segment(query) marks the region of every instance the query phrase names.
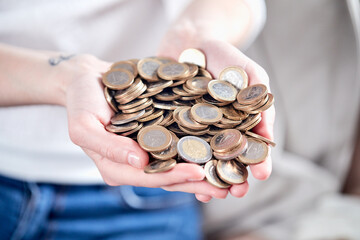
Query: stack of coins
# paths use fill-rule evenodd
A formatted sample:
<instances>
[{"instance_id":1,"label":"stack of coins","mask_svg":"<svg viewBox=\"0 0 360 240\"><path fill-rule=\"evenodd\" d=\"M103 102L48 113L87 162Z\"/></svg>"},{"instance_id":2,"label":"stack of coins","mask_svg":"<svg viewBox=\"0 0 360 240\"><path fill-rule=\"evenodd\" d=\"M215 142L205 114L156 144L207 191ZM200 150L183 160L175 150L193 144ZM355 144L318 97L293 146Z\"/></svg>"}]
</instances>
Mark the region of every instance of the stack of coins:
<instances>
[{"instance_id":1,"label":"stack of coins","mask_svg":"<svg viewBox=\"0 0 360 240\"><path fill-rule=\"evenodd\" d=\"M104 93L106 101L116 113L106 127L108 131L137 140L140 146L150 154L150 164L143 169L147 173L155 173L167 171L173 168L177 162L185 162L199 164L204 167L207 181L217 187L224 188L246 181L248 173L246 166L252 164L257 164L265 160L268 154L268 145L276 146L274 142L250 131L261 121L261 113L270 107L274 102L274 96L268 92L265 85L259 84L248 86L248 76L242 68L234 66L225 68L215 80L206 69L206 59L204 54L196 49L187 49L180 56L178 61L162 57L153 57L116 62L112 65L110 70L103 75Z\"/></svg>"}]
</instances>

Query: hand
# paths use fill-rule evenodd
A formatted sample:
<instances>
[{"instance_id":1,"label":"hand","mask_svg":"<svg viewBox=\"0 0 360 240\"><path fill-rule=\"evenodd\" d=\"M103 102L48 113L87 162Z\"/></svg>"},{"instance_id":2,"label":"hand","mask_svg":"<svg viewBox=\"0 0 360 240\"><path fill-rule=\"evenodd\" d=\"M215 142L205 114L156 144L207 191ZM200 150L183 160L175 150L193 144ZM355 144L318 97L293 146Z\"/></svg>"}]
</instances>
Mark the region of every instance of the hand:
<instances>
[{"instance_id":1,"label":"hand","mask_svg":"<svg viewBox=\"0 0 360 240\"><path fill-rule=\"evenodd\" d=\"M247 73L249 77L249 85L261 83L266 85L270 92L269 79L264 69L257 64L242 53L237 48L226 42L214 40L208 41L200 41L194 46L187 43L175 44L169 45L168 42L174 43L169 39L174 38L170 35L160 49L159 54L161 56L169 57L177 59L181 51L189 47L197 48L201 50L205 53L207 61L207 68L212 74L216 78L222 70L226 67L234 65L242 67ZM217 188L204 181L193 181L164 187L165 190L172 191L181 191L195 193L198 200L204 202L210 201L212 197L216 197L221 198L226 197L227 190ZM263 120L252 130L255 132L273 141L273 128L275 117L275 109L273 106L261 114ZM254 177L260 180L265 180L270 176L272 169L272 162L270 154L265 161L259 164L253 165L250 166L250 170ZM249 186L247 182L240 184L231 186L228 191L235 197L242 197L247 193Z\"/></svg>"},{"instance_id":2,"label":"hand","mask_svg":"<svg viewBox=\"0 0 360 240\"><path fill-rule=\"evenodd\" d=\"M65 85L66 105L68 115L69 127L69 133L72 141L83 149L88 156L93 159L103 178L106 183L113 186L124 185L128 185L150 187L161 187L174 184L181 184L190 180L202 180L204 177L204 171L200 166L193 164L178 164L175 168L168 172L155 174L145 174L143 168L148 164L148 154L132 139L107 132L105 128L113 114L105 99L103 86L101 82L101 74L107 71L110 67L110 63L104 62L88 55L77 56L67 62L67 65L60 65L66 68L61 71L64 78L69 78Z\"/></svg>"}]
</instances>

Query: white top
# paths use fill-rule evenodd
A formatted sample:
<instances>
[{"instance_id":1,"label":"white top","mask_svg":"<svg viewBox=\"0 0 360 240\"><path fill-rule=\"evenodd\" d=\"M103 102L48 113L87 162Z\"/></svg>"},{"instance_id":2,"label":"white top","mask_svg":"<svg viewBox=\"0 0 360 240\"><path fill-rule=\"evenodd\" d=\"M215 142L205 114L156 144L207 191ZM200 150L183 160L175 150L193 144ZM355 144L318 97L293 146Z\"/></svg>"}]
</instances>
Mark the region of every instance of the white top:
<instances>
[{"instance_id":1,"label":"white top","mask_svg":"<svg viewBox=\"0 0 360 240\"><path fill-rule=\"evenodd\" d=\"M0 0L0 41L8 44L35 49L54 50L70 53L89 53L107 61L116 61L155 55L158 45L169 25L188 4L189 0L168 1L164 0L121 0L84 0L74 1L70 0L54 1L38 0L30 1L24 0L12 1ZM0 174L18 179L45 182L79 184L101 183L102 179L95 165L82 150L71 142L68 133L66 110L60 106L27 106L0 108ZM255 11L259 8L264 9L264 4L262 0L248 2ZM254 33L250 34L253 38L254 34L258 32L264 20L264 16L255 21Z\"/></svg>"}]
</instances>

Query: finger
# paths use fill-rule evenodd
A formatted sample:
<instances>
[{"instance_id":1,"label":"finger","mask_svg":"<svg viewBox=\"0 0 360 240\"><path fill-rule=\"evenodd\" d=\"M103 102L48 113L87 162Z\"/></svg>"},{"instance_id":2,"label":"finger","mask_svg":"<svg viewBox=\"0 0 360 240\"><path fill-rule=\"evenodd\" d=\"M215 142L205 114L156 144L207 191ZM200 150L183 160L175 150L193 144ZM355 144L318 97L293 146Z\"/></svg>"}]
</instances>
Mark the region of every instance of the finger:
<instances>
[{"instance_id":1,"label":"finger","mask_svg":"<svg viewBox=\"0 0 360 240\"><path fill-rule=\"evenodd\" d=\"M262 118L259 124L252 129L252 131L269 139L273 141L274 137L274 132L275 112L275 108L276 107L272 106L270 108L260 114Z\"/></svg>"},{"instance_id":2,"label":"finger","mask_svg":"<svg viewBox=\"0 0 360 240\"><path fill-rule=\"evenodd\" d=\"M107 184L112 186L125 185L129 185L147 187L158 187L166 185L171 185L185 182L191 180L201 181L205 176L203 168L195 164L188 164L184 163L178 164L172 169L166 172L149 174L145 173L142 169L138 169L130 166L126 164L117 163L104 158L95 160L95 164L96 164L104 180ZM86 151L90 155L97 153ZM100 157L99 154L96 158Z\"/></svg>"},{"instance_id":3,"label":"finger","mask_svg":"<svg viewBox=\"0 0 360 240\"><path fill-rule=\"evenodd\" d=\"M270 155L271 150L269 147L269 154L265 161L261 163L253 165L249 165L250 169L251 172L254 177L259 180L266 180L271 175L272 169L272 159Z\"/></svg>"},{"instance_id":4,"label":"finger","mask_svg":"<svg viewBox=\"0 0 360 240\"><path fill-rule=\"evenodd\" d=\"M223 199L226 198L226 197L228 193L228 189L221 189L213 186L207 182L205 181L191 181L193 182L188 182L177 184L161 187L165 190L170 191L178 191L191 193L207 195L217 198Z\"/></svg>"},{"instance_id":5,"label":"finger","mask_svg":"<svg viewBox=\"0 0 360 240\"><path fill-rule=\"evenodd\" d=\"M144 168L148 163L148 154L132 139L114 134L106 131L103 124L94 116L90 114L82 114L74 119L74 116L69 116L70 136L73 142L83 148L85 148L93 151L105 158L120 163L125 163L137 168Z\"/></svg>"},{"instance_id":6,"label":"finger","mask_svg":"<svg viewBox=\"0 0 360 240\"><path fill-rule=\"evenodd\" d=\"M235 197L240 198L245 196L248 191L249 187L249 185L247 181L241 184L236 184L231 186L229 190L230 193Z\"/></svg>"},{"instance_id":7,"label":"finger","mask_svg":"<svg viewBox=\"0 0 360 240\"><path fill-rule=\"evenodd\" d=\"M201 202L206 203L208 203L212 198L211 196L202 194L195 194L196 199Z\"/></svg>"}]
</instances>

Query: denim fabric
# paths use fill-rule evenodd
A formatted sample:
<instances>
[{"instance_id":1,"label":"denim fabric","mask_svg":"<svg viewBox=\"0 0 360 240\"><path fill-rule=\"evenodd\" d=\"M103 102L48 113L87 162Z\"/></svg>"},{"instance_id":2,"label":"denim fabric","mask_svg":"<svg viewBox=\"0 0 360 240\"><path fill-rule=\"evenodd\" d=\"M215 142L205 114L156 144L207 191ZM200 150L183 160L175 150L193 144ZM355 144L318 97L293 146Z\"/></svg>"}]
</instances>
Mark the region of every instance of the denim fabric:
<instances>
[{"instance_id":1,"label":"denim fabric","mask_svg":"<svg viewBox=\"0 0 360 240\"><path fill-rule=\"evenodd\" d=\"M15 180L0 176L0 239L20 239L24 240L37 239L121 239L149 240L194 239L202 239L201 230L201 217L199 207L192 195L178 192L171 193L160 189L153 189L128 186L112 187L100 185L82 186L74 186L34 183Z\"/></svg>"}]
</instances>

